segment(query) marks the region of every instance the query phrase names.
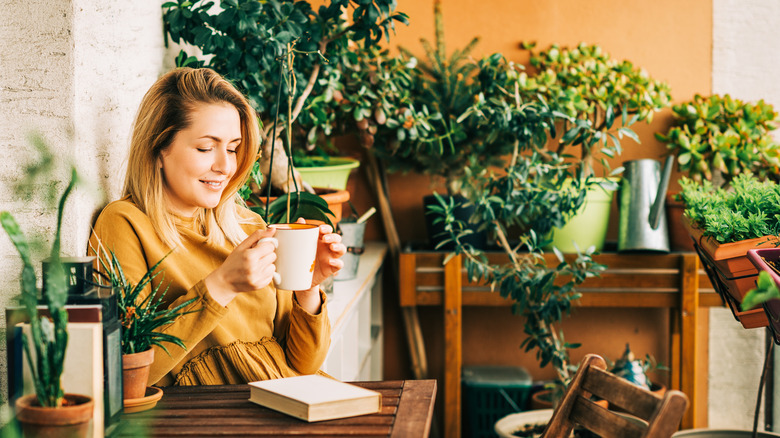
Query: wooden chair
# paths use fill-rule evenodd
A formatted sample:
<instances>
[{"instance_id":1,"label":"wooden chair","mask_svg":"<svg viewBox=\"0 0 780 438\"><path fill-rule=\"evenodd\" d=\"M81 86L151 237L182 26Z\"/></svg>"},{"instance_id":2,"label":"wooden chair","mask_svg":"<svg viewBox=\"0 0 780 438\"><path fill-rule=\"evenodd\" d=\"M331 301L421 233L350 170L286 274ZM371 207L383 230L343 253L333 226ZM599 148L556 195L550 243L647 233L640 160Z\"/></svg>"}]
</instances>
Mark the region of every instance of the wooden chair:
<instances>
[{"instance_id":1,"label":"wooden chair","mask_svg":"<svg viewBox=\"0 0 780 438\"><path fill-rule=\"evenodd\" d=\"M561 402L554 412L543 436L547 438L568 438L574 426L578 425L605 438L667 438L677 431L688 404L688 397L678 390L668 390L662 398L607 371L604 359L598 355L588 354L582 361ZM607 400L612 405L618 406L629 414L644 421L637 421L626 416L599 406L591 400L591 395Z\"/></svg>"}]
</instances>

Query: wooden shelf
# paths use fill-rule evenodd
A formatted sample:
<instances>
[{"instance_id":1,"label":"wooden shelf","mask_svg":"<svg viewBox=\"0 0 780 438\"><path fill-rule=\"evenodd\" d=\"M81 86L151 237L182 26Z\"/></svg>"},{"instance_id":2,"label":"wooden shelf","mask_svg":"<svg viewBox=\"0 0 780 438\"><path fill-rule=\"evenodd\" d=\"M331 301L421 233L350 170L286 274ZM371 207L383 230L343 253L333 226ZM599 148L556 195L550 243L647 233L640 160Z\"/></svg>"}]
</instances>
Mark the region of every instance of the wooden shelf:
<instances>
[{"instance_id":1,"label":"wooden shelf","mask_svg":"<svg viewBox=\"0 0 780 438\"><path fill-rule=\"evenodd\" d=\"M583 295L574 305L586 307L625 308L632 307L670 309L670 351L671 387L686 392L691 402L682 424L683 428L698 427L695 423L697 358L696 354L698 313L700 307L721 306L721 300L711 287L695 253L649 254L627 254L608 253L595 256L594 260L608 267L600 277L590 278L577 289ZM445 357L444 396L444 437L460 437L461 381L462 358L461 354L462 306L510 306L512 301L490 291L487 285L469 282L459 255L454 257L444 266L446 252L401 252L399 264L400 303L414 326L410 332L419 332L416 306L444 306ZM424 346L410 345L423 364L412 364L425 370ZM507 260L503 253L490 253L491 261L502 262ZM411 344L422 344L422 336L410 339ZM548 264L559 263L553 254L547 258ZM565 255L568 260L575 255Z\"/></svg>"}]
</instances>

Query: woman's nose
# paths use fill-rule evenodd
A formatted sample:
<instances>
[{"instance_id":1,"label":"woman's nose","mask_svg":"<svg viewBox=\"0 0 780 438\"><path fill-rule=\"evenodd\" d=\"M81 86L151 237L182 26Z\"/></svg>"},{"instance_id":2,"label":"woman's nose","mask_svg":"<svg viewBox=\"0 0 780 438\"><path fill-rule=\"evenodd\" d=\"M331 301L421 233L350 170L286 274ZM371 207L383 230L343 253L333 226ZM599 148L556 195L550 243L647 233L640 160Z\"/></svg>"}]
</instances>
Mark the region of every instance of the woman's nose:
<instances>
[{"instance_id":1,"label":"woman's nose","mask_svg":"<svg viewBox=\"0 0 780 438\"><path fill-rule=\"evenodd\" d=\"M221 150L216 153L213 165L212 166L212 170L223 174L229 174L231 162L230 157L230 153L225 150Z\"/></svg>"}]
</instances>

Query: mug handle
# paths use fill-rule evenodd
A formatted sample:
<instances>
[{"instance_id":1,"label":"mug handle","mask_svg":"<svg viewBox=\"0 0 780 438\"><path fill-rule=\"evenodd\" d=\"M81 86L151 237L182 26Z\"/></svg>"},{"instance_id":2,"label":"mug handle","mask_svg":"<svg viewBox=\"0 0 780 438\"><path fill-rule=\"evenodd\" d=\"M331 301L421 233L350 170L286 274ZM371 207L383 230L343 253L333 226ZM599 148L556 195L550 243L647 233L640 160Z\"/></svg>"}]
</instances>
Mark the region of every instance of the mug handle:
<instances>
[{"instance_id":1,"label":"mug handle","mask_svg":"<svg viewBox=\"0 0 780 438\"><path fill-rule=\"evenodd\" d=\"M266 237L259 240L258 243L264 242L268 241L273 243L275 249L278 248L278 241L276 238L272 237ZM281 283L281 276L278 272L274 272L273 277L273 281L276 287L277 286Z\"/></svg>"}]
</instances>

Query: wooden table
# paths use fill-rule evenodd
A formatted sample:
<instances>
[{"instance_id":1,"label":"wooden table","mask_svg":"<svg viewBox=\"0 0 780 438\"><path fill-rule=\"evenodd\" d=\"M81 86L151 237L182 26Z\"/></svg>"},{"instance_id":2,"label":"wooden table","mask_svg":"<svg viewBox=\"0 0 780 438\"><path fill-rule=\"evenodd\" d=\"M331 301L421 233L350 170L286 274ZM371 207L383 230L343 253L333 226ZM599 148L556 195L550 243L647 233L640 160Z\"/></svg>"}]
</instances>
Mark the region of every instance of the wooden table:
<instances>
[{"instance_id":1,"label":"wooden table","mask_svg":"<svg viewBox=\"0 0 780 438\"><path fill-rule=\"evenodd\" d=\"M691 401L683 421L683 429L696 426L694 415L698 405L696 371L700 358L696 356L697 344L696 331L699 307L722 306L720 298L712 289L695 253L649 254L627 254L605 253L594 257L595 261L607 265L607 269L599 278L589 278L578 290L583 297L574 304L578 306L615 308L628 307L665 308L670 310L670 350L671 388L684 391ZM412 251L401 253L399 262L400 304L404 312L407 335L416 376L427 379L427 361L416 310L416 306L442 306L444 311L444 377L442 385L444 400L444 437L459 437L461 429L462 306L510 306L512 301L501 297L498 293L491 293L488 286L469 282L460 256L454 257L444 266L445 252ZM487 255L494 262L506 261L504 253L491 253ZM553 255L548 255L548 263L559 263ZM707 289L700 289L700 284Z\"/></svg>"},{"instance_id":2,"label":"wooden table","mask_svg":"<svg viewBox=\"0 0 780 438\"><path fill-rule=\"evenodd\" d=\"M387 381L355 382L359 386L378 391L382 394L382 410L376 414L320 422L310 423L273 411L248 401L249 389L248 385L225 385L164 388L164 395L156 407L148 411L123 415L119 431L113 436L122 437L153 436L157 437L174 436L284 436L288 435L309 436L342 436L427 437L431 426L436 388L436 380L406 380L402 381Z\"/></svg>"}]
</instances>

